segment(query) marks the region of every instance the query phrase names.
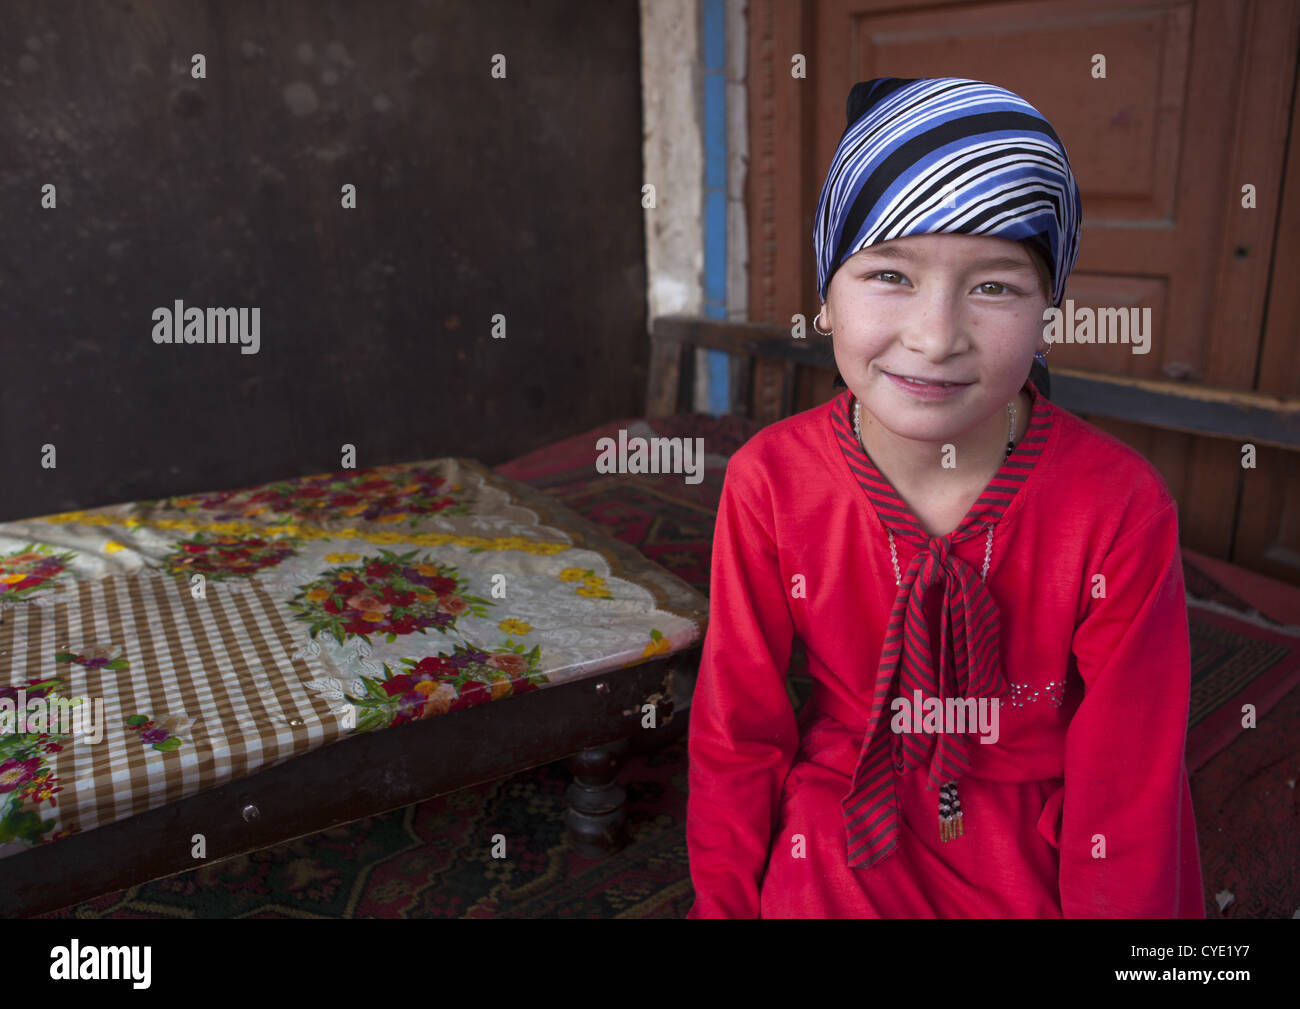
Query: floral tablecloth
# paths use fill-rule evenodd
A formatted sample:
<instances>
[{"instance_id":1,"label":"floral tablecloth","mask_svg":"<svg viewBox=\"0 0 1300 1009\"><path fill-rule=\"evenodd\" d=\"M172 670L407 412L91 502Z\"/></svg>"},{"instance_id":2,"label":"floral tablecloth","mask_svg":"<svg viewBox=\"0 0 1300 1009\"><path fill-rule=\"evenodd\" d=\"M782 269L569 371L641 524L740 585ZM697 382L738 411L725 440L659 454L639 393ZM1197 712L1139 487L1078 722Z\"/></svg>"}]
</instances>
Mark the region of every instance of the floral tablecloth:
<instances>
[{"instance_id":1,"label":"floral tablecloth","mask_svg":"<svg viewBox=\"0 0 1300 1009\"><path fill-rule=\"evenodd\" d=\"M508 480L473 460L448 458L304 477L233 491L197 494L0 523L0 857L122 819L254 773L355 733L379 730L626 666L687 647L701 639L708 602L690 587L539 492Z\"/></svg>"}]
</instances>

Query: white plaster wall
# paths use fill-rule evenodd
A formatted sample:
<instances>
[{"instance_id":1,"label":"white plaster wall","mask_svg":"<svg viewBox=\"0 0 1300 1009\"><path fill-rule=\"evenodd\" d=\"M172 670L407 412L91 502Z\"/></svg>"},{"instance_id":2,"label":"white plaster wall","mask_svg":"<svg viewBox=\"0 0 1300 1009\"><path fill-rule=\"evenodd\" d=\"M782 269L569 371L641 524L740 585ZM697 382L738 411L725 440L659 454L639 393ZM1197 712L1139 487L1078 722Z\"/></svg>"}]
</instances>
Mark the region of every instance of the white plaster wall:
<instances>
[{"instance_id":1,"label":"white plaster wall","mask_svg":"<svg viewBox=\"0 0 1300 1009\"><path fill-rule=\"evenodd\" d=\"M648 323L654 316L670 314L698 314L702 309L704 152L703 147L698 0L641 0L644 179L656 187L656 208L645 210Z\"/></svg>"},{"instance_id":2,"label":"white plaster wall","mask_svg":"<svg viewBox=\"0 0 1300 1009\"><path fill-rule=\"evenodd\" d=\"M641 0L644 182L656 186L656 208L645 210L648 325L655 316L671 314L702 314L704 254L704 141L699 0ZM747 318L747 239L743 188L748 164L745 81L747 51L746 0L725 0L728 165L727 170L727 318ZM694 408L703 411L708 407L706 351L696 352Z\"/></svg>"}]
</instances>

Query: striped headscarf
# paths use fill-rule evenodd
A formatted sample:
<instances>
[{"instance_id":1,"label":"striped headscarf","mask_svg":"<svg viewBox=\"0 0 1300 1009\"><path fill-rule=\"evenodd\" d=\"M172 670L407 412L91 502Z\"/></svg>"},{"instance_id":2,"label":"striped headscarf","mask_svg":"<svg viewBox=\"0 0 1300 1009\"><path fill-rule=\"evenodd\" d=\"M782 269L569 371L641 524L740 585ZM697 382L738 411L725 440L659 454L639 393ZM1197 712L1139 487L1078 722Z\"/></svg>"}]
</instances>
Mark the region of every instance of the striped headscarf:
<instances>
[{"instance_id":1,"label":"striped headscarf","mask_svg":"<svg viewBox=\"0 0 1300 1009\"><path fill-rule=\"evenodd\" d=\"M839 142L819 199L814 228L818 291L824 303L833 274L845 260L866 247L901 237L925 234L968 234L1029 241L1045 255L1051 276L1051 302L1058 307L1062 304L1066 281L1077 260L1080 239L1081 199L1064 146L1048 121L1021 97L995 85L958 78L916 79L882 78L854 84L847 101L847 126Z\"/></svg>"}]
</instances>

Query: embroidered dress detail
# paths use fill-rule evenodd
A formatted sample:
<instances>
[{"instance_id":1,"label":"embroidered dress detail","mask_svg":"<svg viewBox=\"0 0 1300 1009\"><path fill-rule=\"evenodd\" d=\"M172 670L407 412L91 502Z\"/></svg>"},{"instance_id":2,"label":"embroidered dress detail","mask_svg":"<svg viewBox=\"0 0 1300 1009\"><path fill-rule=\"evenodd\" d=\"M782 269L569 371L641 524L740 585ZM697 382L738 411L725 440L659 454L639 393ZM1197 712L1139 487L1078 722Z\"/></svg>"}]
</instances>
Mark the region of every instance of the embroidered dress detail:
<instances>
[{"instance_id":1,"label":"embroidered dress detail","mask_svg":"<svg viewBox=\"0 0 1300 1009\"><path fill-rule=\"evenodd\" d=\"M985 583L991 557L994 527L1027 477L1046 442L1052 421L1051 413L1032 386L1026 387L1033 403L1027 431L956 529L944 536L931 538L886 478L875 467L855 431L852 393L846 390L831 409L832 425L845 458L888 534L898 590L881 651L870 715L849 792L842 801L850 867L870 868L896 849L899 829L897 796L893 774L926 767L928 788L940 788L939 815L940 837L944 842L964 835L965 822L955 783L971 766L967 740L958 734L890 734L885 714L895 696L911 697L914 690L945 703L947 698L1003 698L1009 690L1001 672L997 606ZM986 536L984 565L980 575L952 552L953 546L982 533ZM932 627L924 603L933 589L940 597L937 626ZM896 537L916 549L905 569L898 563Z\"/></svg>"},{"instance_id":2,"label":"embroidered dress detail","mask_svg":"<svg viewBox=\"0 0 1300 1009\"><path fill-rule=\"evenodd\" d=\"M1010 694L1007 703L1016 708L1023 708L1028 704L1041 700L1045 700L1054 708L1060 708L1063 702L1066 680L1050 681L1043 687L1035 689L1032 684L1020 683L1009 683Z\"/></svg>"}]
</instances>

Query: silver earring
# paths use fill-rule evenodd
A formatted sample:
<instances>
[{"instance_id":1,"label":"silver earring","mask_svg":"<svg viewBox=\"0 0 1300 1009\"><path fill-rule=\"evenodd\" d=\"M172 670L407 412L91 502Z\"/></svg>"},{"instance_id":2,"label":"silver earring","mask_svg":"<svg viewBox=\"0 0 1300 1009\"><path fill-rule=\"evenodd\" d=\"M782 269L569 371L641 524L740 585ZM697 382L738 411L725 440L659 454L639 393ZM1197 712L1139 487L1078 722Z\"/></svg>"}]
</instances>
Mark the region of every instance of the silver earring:
<instances>
[{"instance_id":1,"label":"silver earring","mask_svg":"<svg viewBox=\"0 0 1300 1009\"><path fill-rule=\"evenodd\" d=\"M833 330L829 330L823 331L818 327L817 322L822 312L819 310L814 317L812 321L812 325L815 331L820 335L824 337L828 337L832 335Z\"/></svg>"}]
</instances>

